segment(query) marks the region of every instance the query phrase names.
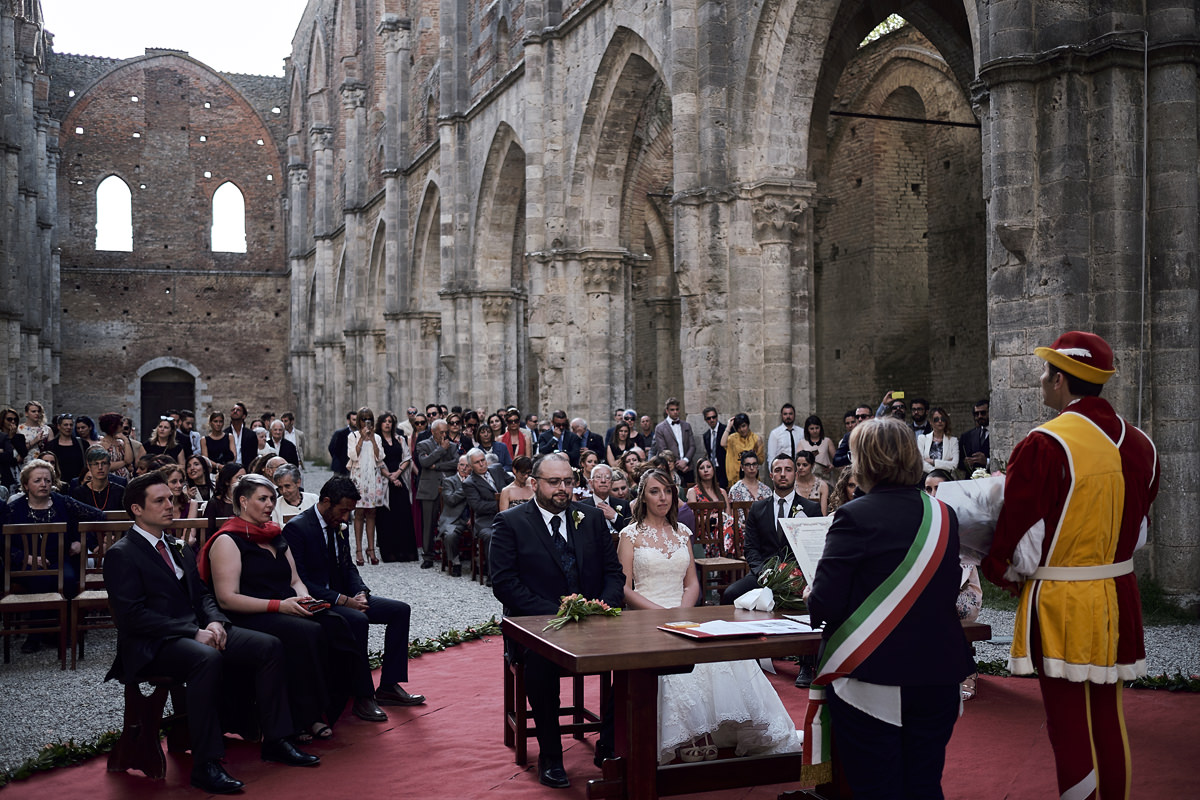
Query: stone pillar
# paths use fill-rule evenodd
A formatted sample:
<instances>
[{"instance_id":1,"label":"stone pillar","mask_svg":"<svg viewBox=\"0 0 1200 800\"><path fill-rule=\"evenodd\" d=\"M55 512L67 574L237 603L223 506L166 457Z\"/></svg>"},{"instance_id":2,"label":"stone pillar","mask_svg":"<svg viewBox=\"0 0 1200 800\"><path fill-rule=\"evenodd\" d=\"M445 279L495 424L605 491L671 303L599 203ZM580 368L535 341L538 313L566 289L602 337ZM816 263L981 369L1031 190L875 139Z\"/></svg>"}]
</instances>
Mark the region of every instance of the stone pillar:
<instances>
[{"instance_id":1,"label":"stone pillar","mask_svg":"<svg viewBox=\"0 0 1200 800\"><path fill-rule=\"evenodd\" d=\"M386 225L384 296L385 358L386 382L384 388L384 405L397 409L419 401L412 396L413 376L410 366L412 340L402 336L403 320L400 313L408 307L411 282L411 249L406 244L410 225L408 196L400 167L410 160L408 132L409 59L411 47L411 22L392 14L384 14L376 30L383 41L385 56L385 78L383 146L384 150L383 172L385 197L383 215Z\"/></svg>"},{"instance_id":2,"label":"stone pillar","mask_svg":"<svg viewBox=\"0 0 1200 800\"><path fill-rule=\"evenodd\" d=\"M627 359L620 354L630 352L624 348L628 315L624 287L628 282L627 253L623 251L587 251L579 255L580 285L574 302L567 305L577 308L576 317L583 328L581 346L573 349L574 371L581 379L573 381L580 390L579 402L572 406L585 410L590 425L598 425L616 404L625 403L632 383Z\"/></svg>"},{"instance_id":3,"label":"stone pillar","mask_svg":"<svg viewBox=\"0 0 1200 800\"><path fill-rule=\"evenodd\" d=\"M343 211L344 232L342 238L344 258L345 316L343 320L346 352L345 368L349 398L352 405L377 405L380 398L373 377L382 370L376 369L374 348L370 339L370 332L375 323L369 319L371 304L371 291L368 282L369 269L363 207L365 200L365 88L359 83L346 82L340 89L343 108L345 205Z\"/></svg>"}]
</instances>

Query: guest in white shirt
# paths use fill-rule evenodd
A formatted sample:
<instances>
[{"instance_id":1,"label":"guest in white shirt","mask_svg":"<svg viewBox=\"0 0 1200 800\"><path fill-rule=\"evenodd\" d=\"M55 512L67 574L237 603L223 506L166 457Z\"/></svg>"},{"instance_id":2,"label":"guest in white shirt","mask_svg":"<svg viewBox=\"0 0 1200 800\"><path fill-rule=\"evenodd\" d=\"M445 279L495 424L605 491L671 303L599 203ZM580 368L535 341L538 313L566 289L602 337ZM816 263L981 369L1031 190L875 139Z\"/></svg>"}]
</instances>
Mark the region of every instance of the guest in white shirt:
<instances>
[{"instance_id":1,"label":"guest in white shirt","mask_svg":"<svg viewBox=\"0 0 1200 800\"><path fill-rule=\"evenodd\" d=\"M319 499L317 494L302 491L302 487L300 470L296 466L289 464L284 464L276 469L271 477L279 490L279 497L272 515L272 520L282 526L286 519L299 514L311 507L317 505Z\"/></svg>"},{"instance_id":2,"label":"guest in white shirt","mask_svg":"<svg viewBox=\"0 0 1200 800\"><path fill-rule=\"evenodd\" d=\"M794 462L796 454L803 444L804 433L795 426L796 414L794 406L790 403L785 403L781 408L780 414L781 424L772 430L768 435L767 448L767 463L773 463L775 456L781 453L787 454Z\"/></svg>"}]
</instances>

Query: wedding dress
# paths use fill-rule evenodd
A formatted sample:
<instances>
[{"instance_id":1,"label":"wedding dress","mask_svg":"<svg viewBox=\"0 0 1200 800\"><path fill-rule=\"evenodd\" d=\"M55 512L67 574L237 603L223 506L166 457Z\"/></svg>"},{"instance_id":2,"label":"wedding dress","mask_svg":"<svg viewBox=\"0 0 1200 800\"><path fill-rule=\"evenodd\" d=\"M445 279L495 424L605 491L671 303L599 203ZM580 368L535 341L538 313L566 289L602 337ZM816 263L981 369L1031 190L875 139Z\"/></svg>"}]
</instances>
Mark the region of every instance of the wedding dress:
<instances>
[{"instance_id":1,"label":"wedding dress","mask_svg":"<svg viewBox=\"0 0 1200 800\"><path fill-rule=\"evenodd\" d=\"M660 676L658 697L658 750L660 763L667 763L675 759L676 749L705 734L710 734L718 748L734 748L737 755L797 752L801 749L801 737L780 698L755 661L698 663L690 673ZM685 575L689 565L690 530L682 525L664 541L659 532L636 523L625 528L619 536L633 543L633 580L635 590L648 600L667 608L680 607ZM680 608L680 620L687 619L687 610Z\"/></svg>"}]
</instances>

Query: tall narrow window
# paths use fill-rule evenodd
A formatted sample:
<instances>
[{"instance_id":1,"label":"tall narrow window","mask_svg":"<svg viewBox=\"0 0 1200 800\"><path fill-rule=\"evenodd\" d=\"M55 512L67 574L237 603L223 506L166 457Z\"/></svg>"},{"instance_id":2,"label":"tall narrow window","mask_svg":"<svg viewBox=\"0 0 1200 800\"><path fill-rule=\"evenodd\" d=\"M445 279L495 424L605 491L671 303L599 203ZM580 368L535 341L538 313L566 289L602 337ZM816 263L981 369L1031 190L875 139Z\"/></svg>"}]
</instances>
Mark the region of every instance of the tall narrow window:
<instances>
[{"instance_id":1,"label":"tall narrow window","mask_svg":"<svg viewBox=\"0 0 1200 800\"><path fill-rule=\"evenodd\" d=\"M230 181L219 186L213 196L212 211L211 247L213 252L230 252L243 253L247 252L245 218L245 202L241 191Z\"/></svg>"},{"instance_id":2,"label":"tall narrow window","mask_svg":"<svg viewBox=\"0 0 1200 800\"><path fill-rule=\"evenodd\" d=\"M117 175L110 175L99 184L96 191L96 235L95 250L132 252L133 248L131 191L126 183Z\"/></svg>"}]
</instances>

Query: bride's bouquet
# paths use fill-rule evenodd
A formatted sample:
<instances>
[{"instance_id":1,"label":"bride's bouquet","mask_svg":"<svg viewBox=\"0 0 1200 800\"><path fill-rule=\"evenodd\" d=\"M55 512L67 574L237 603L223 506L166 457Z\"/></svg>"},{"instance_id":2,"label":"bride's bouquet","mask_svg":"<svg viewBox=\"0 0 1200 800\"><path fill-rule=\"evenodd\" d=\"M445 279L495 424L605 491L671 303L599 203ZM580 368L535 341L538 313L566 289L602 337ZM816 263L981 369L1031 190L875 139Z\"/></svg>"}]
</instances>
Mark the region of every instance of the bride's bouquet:
<instances>
[{"instance_id":1,"label":"bride's bouquet","mask_svg":"<svg viewBox=\"0 0 1200 800\"><path fill-rule=\"evenodd\" d=\"M773 596L775 606L784 609L803 609L807 607L802 598L803 591L806 584L802 572L797 565L788 561L783 561L776 555L766 561L758 578L758 585L770 590Z\"/></svg>"},{"instance_id":2,"label":"bride's bouquet","mask_svg":"<svg viewBox=\"0 0 1200 800\"><path fill-rule=\"evenodd\" d=\"M622 613L620 608L613 608L603 601L588 599L579 594L575 593L562 598L560 607L556 615L542 631L553 629L558 630L569 622L581 621L584 617L595 615L612 616L618 616Z\"/></svg>"}]
</instances>

